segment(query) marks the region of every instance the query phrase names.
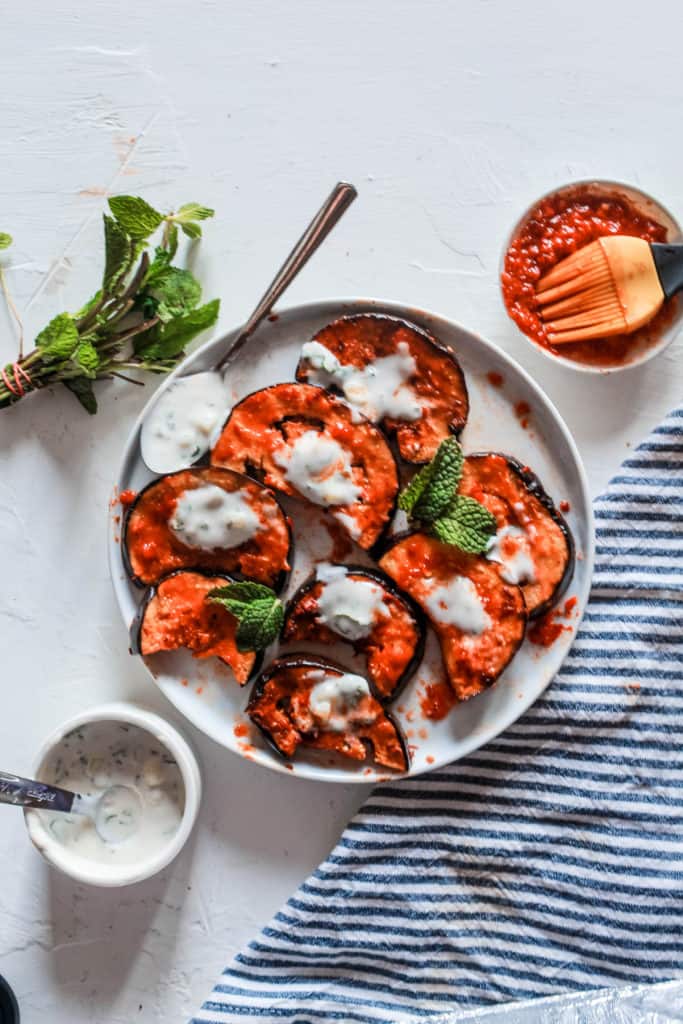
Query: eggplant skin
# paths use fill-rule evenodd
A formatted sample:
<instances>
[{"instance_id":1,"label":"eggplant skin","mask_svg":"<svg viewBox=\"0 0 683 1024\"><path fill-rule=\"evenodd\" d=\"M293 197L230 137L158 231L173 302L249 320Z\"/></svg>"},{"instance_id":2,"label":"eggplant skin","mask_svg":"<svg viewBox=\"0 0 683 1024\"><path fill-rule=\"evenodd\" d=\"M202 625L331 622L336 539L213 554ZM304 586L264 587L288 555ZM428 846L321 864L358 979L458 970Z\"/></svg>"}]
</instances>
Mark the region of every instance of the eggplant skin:
<instances>
[{"instance_id":1,"label":"eggplant skin","mask_svg":"<svg viewBox=\"0 0 683 1024\"><path fill-rule=\"evenodd\" d=\"M144 656L142 650L142 632L146 615L152 603L157 596L159 588L167 581L175 577L191 574L204 577L213 581L219 586L239 582L238 578L225 574L213 573L199 569L179 569L168 574L146 589L129 629L130 654ZM257 651L248 678L240 685L244 686L248 683L260 672L264 658L264 651Z\"/></svg>"},{"instance_id":2,"label":"eggplant skin","mask_svg":"<svg viewBox=\"0 0 683 1024\"><path fill-rule=\"evenodd\" d=\"M509 469L519 480L523 486L539 503L563 535L566 546L565 562L562 573L551 593L545 600L531 606L527 599L528 618L533 620L546 614L565 593L573 577L575 568L576 550L573 535L567 522L545 489L538 476L528 467L513 457L503 453L487 451L468 454L464 463L474 463L478 460L497 456L504 459Z\"/></svg>"},{"instance_id":3,"label":"eggplant skin","mask_svg":"<svg viewBox=\"0 0 683 1024\"><path fill-rule=\"evenodd\" d=\"M400 675L396 678L389 692L383 693L377 683L370 665L366 665L366 677L372 692L380 704L387 705L397 698L420 665L424 654L427 621L423 611L410 596L400 591L392 579L381 570L361 565L345 564L344 568L349 576L358 576L378 585L388 596L398 603L412 621L417 637L411 656ZM295 592L287 604L281 636L283 642L293 641L328 642L316 635L315 629L301 630L301 622L297 621L300 604L320 582L314 571ZM316 623L324 633L330 633L330 642L348 644L364 654L372 639L372 634L355 642L348 640L327 627ZM381 652L382 646L378 641L377 647Z\"/></svg>"},{"instance_id":4,"label":"eggplant skin","mask_svg":"<svg viewBox=\"0 0 683 1024\"><path fill-rule=\"evenodd\" d=\"M370 312L340 317L317 332L313 339L328 348L337 357L350 354L349 362L353 363L352 350L354 346L372 350L376 358L395 353L394 335L403 334L416 362L417 372L414 379L416 391L431 401L432 413L413 423L385 417L380 421L387 431L395 436L400 456L403 460L412 464L423 464L431 460L442 440L450 434L459 435L466 423L469 412L469 399L465 377L455 353L426 330L409 321L386 314ZM297 381L307 382L311 371L305 359L300 359L296 372ZM437 416L435 409L435 401L438 396L444 405ZM437 380L443 383L444 390L441 394L435 386Z\"/></svg>"},{"instance_id":5,"label":"eggplant skin","mask_svg":"<svg viewBox=\"0 0 683 1024\"><path fill-rule=\"evenodd\" d=\"M289 580L294 557L294 539L290 521L280 502L277 494L249 476L229 470L206 466L180 470L156 478L151 481L137 493L134 500L124 511L121 529L121 552L124 569L133 584L141 588L147 587L156 583L173 572L187 570L201 573L221 575L226 572L237 581L252 580L266 584L279 594L285 589ZM237 566L213 566L201 563L202 556L200 550L196 551L197 565L188 557L186 562L164 572L156 579L143 579L136 571L132 563L130 551L129 530L131 519L145 497L166 481L185 474L200 475L208 473L224 473L236 481L242 481L245 485L261 487L278 508L287 532L288 541L287 560L288 568L284 568L272 579L261 578L241 572ZM240 552L246 550L253 541L228 551ZM226 560L236 561L234 557Z\"/></svg>"},{"instance_id":6,"label":"eggplant skin","mask_svg":"<svg viewBox=\"0 0 683 1024\"><path fill-rule=\"evenodd\" d=\"M524 596L519 585L506 583L502 578L497 565L478 555L469 555L442 543L435 538L417 531L402 533L393 538L380 561L380 567L396 580L397 585L425 607L425 612L439 640L446 672L451 688L459 701L467 700L491 686L513 660L523 642L528 618ZM487 611L493 624L480 635L471 634L467 644L463 644L461 630L434 621L422 600L421 583L425 578L433 579L435 585L444 585L458 576L474 579L487 589Z\"/></svg>"},{"instance_id":7,"label":"eggplant skin","mask_svg":"<svg viewBox=\"0 0 683 1024\"><path fill-rule=\"evenodd\" d=\"M305 497L293 487L285 477L283 467L274 459L274 452L309 430L318 430L326 437L336 441L347 451L357 472L355 482L361 492L358 500L348 505L330 506L314 505L335 519L361 548L370 551L388 529L396 508L399 485L398 466L388 440L379 428L363 417L355 418L349 405L323 388L295 382L284 382L250 393L233 407L211 452L211 465L243 472L272 489L305 501ZM354 520L355 536L339 518L341 514Z\"/></svg>"},{"instance_id":8,"label":"eggplant skin","mask_svg":"<svg viewBox=\"0 0 683 1024\"><path fill-rule=\"evenodd\" d=\"M280 674L290 669L311 669L333 674L343 675L348 671L337 662L316 657L303 652L290 654L275 659L254 682L246 710L247 714L257 727L270 747L282 758L290 761L295 754L290 754L280 749L272 734L264 724L254 715L266 691L268 683L277 679ZM393 717L385 708L381 706L381 717L377 721L385 721L392 727L394 736L400 748L401 766L382 765L406 773L410 767L411 758L406 740L399 726ZM300 738L298 746L316 749L311 743L306 744L306 738L290 720L292 730L297 731ZM375 750L371 737L360 736L365 745L372 748L374 758ZM348 734L336 734L320 730L318 735L337 735L341 737ZM333 753L334 748L317 748L326 749Z\"/></svg>"}]
</instances>

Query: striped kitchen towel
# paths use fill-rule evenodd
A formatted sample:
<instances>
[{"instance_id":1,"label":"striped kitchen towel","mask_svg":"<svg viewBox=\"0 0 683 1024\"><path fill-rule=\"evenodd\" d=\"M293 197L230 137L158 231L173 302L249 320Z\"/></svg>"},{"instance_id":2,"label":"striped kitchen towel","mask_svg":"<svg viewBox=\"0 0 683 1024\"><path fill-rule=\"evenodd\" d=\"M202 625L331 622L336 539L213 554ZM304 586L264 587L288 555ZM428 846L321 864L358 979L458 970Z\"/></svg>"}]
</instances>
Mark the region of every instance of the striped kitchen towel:
<instances>
[{"instance_id":1,"label":"striped kitchen towel","mask_svg":"<svg viewBox=\"0 0 683 1024\"><path fill-rule=\"evenodd\" d=\"M245 1019L258 1022L403 1022L421 1020L463 1008L612 986L660 981L683 976L683 407L670 415L625 463L605 494L596 501L597 561L593 590L585 618L566 662L544 697L498 739L444 771L379 787L348 826L335 849L262 932L227 968L193 1022L215 1024Z\"/></svg>"}]
</instances>

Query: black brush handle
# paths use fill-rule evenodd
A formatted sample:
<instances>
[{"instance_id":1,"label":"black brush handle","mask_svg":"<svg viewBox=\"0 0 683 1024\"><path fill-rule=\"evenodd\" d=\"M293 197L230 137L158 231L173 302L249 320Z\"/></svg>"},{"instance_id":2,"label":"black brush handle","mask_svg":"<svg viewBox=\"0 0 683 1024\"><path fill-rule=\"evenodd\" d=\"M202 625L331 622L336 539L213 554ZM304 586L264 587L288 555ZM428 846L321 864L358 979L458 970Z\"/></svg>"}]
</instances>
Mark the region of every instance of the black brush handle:
<instances>
[{"instance_id":1,"label":"black brush handle","mask_svg":"<svg viewBox=\"0 0 683 1024\"><path fill-rule=\"evenodd\" d=\"M34 780L30 780L0 771L0 803L32 808L38 808L63 812L71 811L76 794L70 791Z\"/></svg>"},{"instance_id":2,"label":"black brush handle","mask_svg":"<svg viewBox=\"0 0 683 1024\"><path fill-rule=\"evenodd\" d=\"M650 243L655 265L664 294L667 299L671 297L683 288L683 244Z\"/></svg>"}]
</instances>

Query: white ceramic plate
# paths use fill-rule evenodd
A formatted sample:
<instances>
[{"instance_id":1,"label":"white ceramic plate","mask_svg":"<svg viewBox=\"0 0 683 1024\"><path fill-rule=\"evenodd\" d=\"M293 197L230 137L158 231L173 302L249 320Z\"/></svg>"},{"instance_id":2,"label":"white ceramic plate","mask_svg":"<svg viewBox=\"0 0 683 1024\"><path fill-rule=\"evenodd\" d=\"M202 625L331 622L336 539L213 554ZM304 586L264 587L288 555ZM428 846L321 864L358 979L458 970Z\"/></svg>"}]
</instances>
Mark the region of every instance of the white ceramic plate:
<instances>
[{"instance_id":1,"label":"white ceramic plate","mask_svg":"<svg viewBox=\"0 0 683 1024\"><path fill-rule=\"evenodd\" d=\"M465 452L495 450L510 454L533 469L556 502L565 501L571 506L567 518L576 542L577 555L574 577L565 597L576 596L577 604L567 629L549 649L526 642L493 688L451 711L442 722L425 720L419 702L425 686L444 677L436 637L429 635L424 661L392 710L406 734L412 753L411 776L457 760L488 742L517 719L543 692L561 665L583 612L590 588L594 552L592 511L584 470L574 442L554 406L524 370L496 347L445 318L395 303L376 300L326 300L293 307L259 329L239 355L225 377L235 402L258 388L293 379L301 345L326 324L344 314L372 311L398 315L425 327L454 350L465 372L472 410L461 439ZM244 714L250 688L239 689L227 668L215 659L197 660L182 651L145 658L149 671L164 694L197 727L225 747L270 768L300 777L339 782L374 782L387 779L387 772L310 751L286 765L265 743ZM320 512L287 499L286 506L295 519L295 555L288 595L309 575L315 559L329 558L332 542ZM109 550L113 587L126 625L131 624L143 591L129 583L123 568L120 543L119 507L112 510ZM139 446L140 426L158 391L137 420L126 446L115 492L141 489L153 476L142 463ZM235 332L193 353L173 376L210 367ZM317 648L357 671L360 664L342 645L338 650ZM522 401L532 409L525 429L515 408ZM504 385L495 387L487 375L501 374ZM349 561L368 561L358 548Z\"/></svg>"}]
</instances>

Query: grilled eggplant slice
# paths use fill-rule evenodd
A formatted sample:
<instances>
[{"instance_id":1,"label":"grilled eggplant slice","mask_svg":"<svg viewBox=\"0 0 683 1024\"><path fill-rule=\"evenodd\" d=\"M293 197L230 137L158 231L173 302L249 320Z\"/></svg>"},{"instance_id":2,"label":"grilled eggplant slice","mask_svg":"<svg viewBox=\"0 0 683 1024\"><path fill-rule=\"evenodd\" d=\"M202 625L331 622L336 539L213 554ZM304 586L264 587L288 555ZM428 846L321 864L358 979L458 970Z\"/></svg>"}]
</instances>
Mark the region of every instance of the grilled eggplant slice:
<instances>
[{"instance_id":1,"label":"grilled eggplant slice","mask_svg":"<svg viewBox=\"0 0 683 1024\"><path fill-rule=\"evenodd\" d=\"M359 676L348 673L336 664L302 655L292 655L275 660L256 682L246 712L277 752L287 759L293 758L300 746L321 750L333 751L357 761L366 761L369 751L375 763L397 771L407 771L410 761L408 750L398 727L379 702L371 695L367 681Z\"/></svg>"},{"instance_id":2,"label":"grilled eggplant slice","mask_svg":"<svg viewBox=\"0 0 683 1024\"><path fill-rule=\"evenodd\" d=\"M289 523L274 494L255 481L228 469L206 467L183 470L163 476L141 490L125 515L122 534L122 549L125 566L133 582L141 586L152 584L173 571L184 568L195 568L210 572L235 574L281 591L286 583L290 568L292 541Z\"/></svg>"},{"instance_id":3,"label":"grilled eggplant slice","mask_svg":"<svg viewBox=\"0 0 683 1024\"><path fill-rule=\"evenodd\" d=\"M535 618L549 610L567 588L573 573L575 556L573 538L566 522L534 474L511 457L496 453L484 453L467 456L459 491L476 499L486 506L496 518L498 526L497 536L488 556L499 562L503 579L507 582L520 584L524 593L529 616Z\"/></svg>"},{"instance_id":4,"label":"grilled eggplant slice","mask_svg":"<svg viewBox=\"0 0 683 1024\"><path fill-rule=\"evenodd\" d=\"M387 315L370 313L340 318L322 329L303 349L296 376L298 380L327 387L340 393L365 416L395 434L401 458L412 463L425 463L433 457L441 441L451 433L459 434L468 418L469 402L464 375L453 352L441 344L428 332L406 321Z\"/></svg>"},{"instance_id":5,"label":"grilled eggplant slice","mask_svg":"<svg viewBox=\"0 0 683 1024\"><path fill-rule=\"evenodd\" d=\"M513 658L523 640L527 618L524 596L519 586L503 581L498 565L480 556L466 554L423 533L411 533L397 539L379 560L380 567L423 608L438 636L450 684L458 700L465 700L481 692L494 682Z\"/></svg>"},{"instance_id":6,"label":"grilled eggplant slice","mask_svg":"<svg viewBox=\"0 0 683 1024\"><path fill-rule=\"evenodd\" d=\"M419 665L423 655L425 639L425 619L421 610L409 599L398 591L388 576L378 571L359 566L339 566L318 566L318 571L302 585L289 602L282 634L283 641L303 641L331 644L341 641L352 644L355 650L364 654L368 679L378 700L383 704L393 700Z\"/></svg>"},{"instance_id":7,"label":"grilled eggplant slice","mask_svg":"<svg viewBox=\"0 0 683 1024\"><path fill-rule=\"evenodd\" d=\"M251 394L234 407L212 452L211 464L250 474L282 493L305 499L328 510L356 543L366 549L373 547L391 519L398 489L397 467L387 441L379 430L367 420L357 418L347 404L321 388L295 383L281 383Z\"/></svg>"},{"instance_id":8,"label":"grilled eggplant slice","mask_svg":"<svg viewBox=\"0 0 683 1024\"><path fill-rule=\"evenodd\" d=\"M131 629L132 652L146 655L183 648L191 649L194 657L201 658L216 656L231 668L238 683L243 686L258 668L261 660L255 653L238 651L236 644L237 621L225 607L207 600L208 593L214 588L226 586L236 581L224 575L214 576L181 570L166 577L147 592Z\"/></svg>"}]
</instances>

